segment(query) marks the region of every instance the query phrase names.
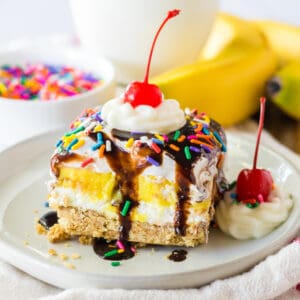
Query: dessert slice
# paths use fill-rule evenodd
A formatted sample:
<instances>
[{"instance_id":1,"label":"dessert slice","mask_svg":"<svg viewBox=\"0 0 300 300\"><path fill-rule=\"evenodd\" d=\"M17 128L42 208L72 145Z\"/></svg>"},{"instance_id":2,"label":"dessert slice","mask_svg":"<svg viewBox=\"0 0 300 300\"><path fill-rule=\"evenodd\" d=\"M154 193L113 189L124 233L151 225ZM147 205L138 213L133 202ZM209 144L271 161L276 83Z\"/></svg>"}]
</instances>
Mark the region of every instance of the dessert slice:
<instances>
[{"instance_id":1,"label":"dessert slice","mask_svg":"<svg viewBox=\"0 0 300 300\"><path fill-rule=\"evenodd\" d=\"M49 205L57 211L60 224L69 235L83 235L108 239L121 239L136 242L167 245L181 245L192 246L207 242L209 224L214 213L213 204L219 193L219 185L223 177L222 169L225 147L225 136L220 126L203 114L198 115L195 110L182 115L183 126L167 134L142 133L112 129L101 117L101 108L88 110L72 124L72 130L63 136L51 160L51 169L55 179L50 185ZM180 107L174 100L164 100L163 105L173 106L173 112ZM116 105L122 102L121 98L112 100ZM130 123L130 117L122 116ZM120 106L131 106L127 102Z\"/></svg>"}]
</instances>

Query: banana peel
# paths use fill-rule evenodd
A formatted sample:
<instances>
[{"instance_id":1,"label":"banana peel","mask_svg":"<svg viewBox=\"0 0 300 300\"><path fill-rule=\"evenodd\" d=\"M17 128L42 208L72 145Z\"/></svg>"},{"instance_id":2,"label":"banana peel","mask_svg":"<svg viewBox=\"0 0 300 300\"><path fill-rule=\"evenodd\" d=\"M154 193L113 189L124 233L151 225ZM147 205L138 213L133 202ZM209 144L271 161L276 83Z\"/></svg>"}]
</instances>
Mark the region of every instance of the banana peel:
<instances>
[{"instance_id":1,"label":"banana peel","mask_svg":"<svg viewBox=\"0 0 300 300\"><path fill-rule=\"evenodd\" d=\"M265 83L270 76L274 73L277 65L277 61L276 56L269 47L265 38L258 29L250 23L235 17L229 17L225 16L222 20L223 24L228 24L225 30L232 32L227 34L227 39L221 43L222 34L219 32L225 25L216 26L211 35L204 50L201 54L199 60L192 64L183 66L169 71L153 78L151 81L160 87L166 98L172 98L176 99L180 102L182 107L196 108L200 111L204 111L213 118L225 126L233 125L251 116L258 108L259 103L258 98L263 95ZM217 24L222 19L218 18Z\"/></svg>"}]
</instances>

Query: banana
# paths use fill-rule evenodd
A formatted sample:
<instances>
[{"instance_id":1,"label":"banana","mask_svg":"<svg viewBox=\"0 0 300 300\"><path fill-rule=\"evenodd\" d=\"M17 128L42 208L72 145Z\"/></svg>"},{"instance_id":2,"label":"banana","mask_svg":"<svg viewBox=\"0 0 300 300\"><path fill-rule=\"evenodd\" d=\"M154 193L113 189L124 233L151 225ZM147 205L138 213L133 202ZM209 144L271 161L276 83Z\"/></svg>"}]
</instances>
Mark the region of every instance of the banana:
<instances>
[{"instance_id":1,"label":"banana","mask_svg":"<svg viewBox=\"0 0 300 300\"><path fill-rule=\"evenodd\" d=\"M281 67L273 77L266 83L266 92L268 97L282 110L287 114L295 119L300 120L300 28L298 27L278 22L270 21L253 21L253 24L265 34L271 47L278 57L280 63L279 66Z\"/></svg>"},{"instance_id":2,"label":"banana","mask_svg":"<svg viewBox=\"0 0 300 300\"><path fill-rule=\"evenodd\" d=\"M277 63L276 56L269 48L264 36L250 23L234 17L226 15L221 15L218 19L211 35L198 61L193 64L184 66L171 70L152 79L152 81L160 87L167 98L174 98L179 99L183 107L197 108L208 113L211 117L215 119L225 126L232 125L245 119L257 110L259 101L257 99L262 95L266 81L275 70Z\"/></svg>"},{"instance_id":3,"label":"banana","mask_svg":"<svg viewBox=\"0 0 300 300\"><path fill-rule=\"evenodd\" d=\"M199 57L199 60L219 59L225 56L232 54L232 51L240 51L241 48L246 48L247 50L260 48L265 47L266 43L266 38L262 32L255 27L257 26L249 22L228 14L220 13L218 15L211 34Z\"/></svg>"},{"instance_id":4,"label":"banana","mask_svg":"<svg viewBox=\"0 0 300 300\"><path fill-rule=\"evenodd\" d=\"M275 76L268 81L266 86L267 96L272 99L273 102L288 115L300 121L300 62L295 61L286 65L275 74Z\"/></svg>"},{"instance_id":5,"label":"banana","mask_svg":"<svg viewBox=\"0 0 300 300\"><path fill-rule=\"evenodd\" d=\"M253 24L265 34L272 49L278 56L280 60L280 64L283 65L286 63L293 61L300 61L300 28L295 26L290 25L278 22L270 21L253 21Z\"/></svg>"}]
</instances>

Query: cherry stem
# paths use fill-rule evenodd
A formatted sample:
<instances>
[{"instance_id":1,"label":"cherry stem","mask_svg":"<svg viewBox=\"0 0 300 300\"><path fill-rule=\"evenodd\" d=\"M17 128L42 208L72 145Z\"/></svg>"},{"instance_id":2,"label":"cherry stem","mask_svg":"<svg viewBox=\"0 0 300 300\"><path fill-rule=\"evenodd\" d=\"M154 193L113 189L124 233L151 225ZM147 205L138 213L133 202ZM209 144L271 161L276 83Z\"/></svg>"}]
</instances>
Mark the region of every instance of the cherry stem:
<instances>
[{"instance_id":1,"label":"cherry stem","mask_svg":"<svg viewBox=\"0 0 300 300\"><path fill-rule=\"evenodd\" d=\"M152 43L151 49L150 52L148 59L148 60L145 77L144 79L144 83L148 83L149 74L151 61L152 59L153 52L156 42L157 39L162 29L169 19L170 19L176 16L180 13L180 10L176 9L169 11L167 16L161 24L156 34Z\"/></svg>"},{"instance_id":2,"label":"cherry stem","mask_svg":"<svg viewBox=\"0 0 300 300\"><path fill-rule=\"evenodd\" d=\"M260 115L258 131L256 145L254 158L253 163L253 169L256 169L257 162L258 152L260 141L262 130L264 126L265 107L266 99L267 98L262 97L260 99Z\"/></svg>"}]
</instances>

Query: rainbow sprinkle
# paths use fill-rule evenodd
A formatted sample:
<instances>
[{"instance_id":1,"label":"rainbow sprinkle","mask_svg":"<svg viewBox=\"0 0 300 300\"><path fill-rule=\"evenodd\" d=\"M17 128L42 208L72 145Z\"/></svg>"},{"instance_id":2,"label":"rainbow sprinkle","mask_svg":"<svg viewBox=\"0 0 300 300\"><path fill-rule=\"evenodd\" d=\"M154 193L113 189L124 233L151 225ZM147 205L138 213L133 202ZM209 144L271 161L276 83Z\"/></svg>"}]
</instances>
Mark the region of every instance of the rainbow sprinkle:
<instances>
[{"instance_id":1,"label":"rainbow sprinkle","mask_svg":"<svg viewBox=\"0 0 300 300\"><path fill-rule=\"evenodd\" d=\"M103 127L102 125L98 125L93 128L93 132L95 132L95 133L100 131L104 128Z\"/></svg>"},{"instance_id":2,"label":"rainbow sprinkle","mask_svg":"<svg viewBox=\"0 0 300 300\"><path fill-rule=\"evenodd\" d=\"M57 148L63 144L63 141L61 140L59 140L56 145L56 149Z\"/></svg>"},{"instance_id":3,"label":"rainbow sprinkle","mask_svg":"<svg viewBox=\"0 0 300 300\"><path fill-rule=\"evenodd\" d=\"M161 139L152 138L152 141L157 144L162 145L164 145L164 141L160 140Z\"/></svg>"},{"instance_id":4,"label":"rainbow sprinkle","mask_svg":"<svg viewBox=\"0 0 300 300\"><path fill-rule=\"evenodd\" d=\"M79 139L78 141L78 138L74 138L67 147L67 149L65 150L70 151L75 144L78 143Z\"/></svg>"},{"instance_id":5,"label":"rainbow sprinkle","mask_svg":"<svg viewBox=\"0 0 300 300\"><path fill-rule=\"evenodd\" d=\"M163 135L163 138L166 143L167 141L168 143L169 139L167 135Z\"/></svg>"},{"instance_id":6,"label":"rainbow sprinkle","mask_svg":"<svg viewBox=\"0 0 300 300\"><path fill-rule=\"evenodd\" d=\"M189 147L191 151L198 153L202 152L201 151L200 149L194 146L191 146Z\"/></svg>"},{"instance_id":7,"label":"rainbow sprinkle","mask_svg":"<svg viewBox=\"0 0 300 300\"><path fill-rule=\"evenodd\" d=\"M89 158L85 159L81 164L82 169L83 168L89 164L95 161L94 160L93 158Z\"/></svg>"},{"instance_id":8,"label":"rainbow sprinkle","mask_svg":"<svg viewBox=\"0 0 300 300\"><path fill-rule=\"evenodd\" d=\"M160 147L156 144L155 143L151 143L151 147L155 152L159 154L161 151Z\"/></svg>"},{"instance_id":9,"label":"rainbow sprinkle","mask_svg":"<svg viewBox=\"0 0 300 300\"><path fill-rule=\"evenodd\" d=\"M106 145L105 143L106 149L107 150L105 151L110 152L112 148L111 147L111 142L108 140L106 140Z\"/></svg>"},{"instance_id":10,"label":"rainbow sprinkle","mask_svg":"<svg viewBox=\"0 0 300 300\"><path fill-rule=\"evenodd\" d=\"M262 195L260 193L257 197L257 199L259 203L263 203L264 201L264 199Z\"/></svg>"},{"instance_id":11,"label":"rainbow sprinkle","mask_svg":"<svg viewBox=\"0 0 300 300\"><path fill-rule=\"evenodd\" d=\"M163 142L166 141L164 139L161 135L157 134L155 134L155 137L159 140Z\"/></svg>"},{"instance_id":12,"label":"rainbow sprinkle","mask_svg":"<svg viewBox=\"0 0 300 300\"><path fill-rule=\"evenodd\" d=\"M92 144L91 150L94 151L95 151L101 147L102 144L103 146L103 141L97 143L93 145Z\"/></svg>"},{"instance_id":13,"label":"rainbow sprinkle","mask_svg":"<svg viewBox=\"0 0 300 300\"><path fill-rule=\"evenodd\" d=\"M98 154L99 158L103 158L104 156L105 148L105 144L103 144L100 146L99 153Z\"/></svg>"},{"instance_id":14,"label":"rainbow sprinkle","mask_svg":"<svg viewBox=\"0 0 300 300\"><path fill-rule=\"evenodd\" d=\"M186 136L185 135L181 135L177 140L179 142L183 142L186 138Z\"/></svg>"},{"instance_id":15,"label":"rainbow sprinkle","mask_svg":"<svg viewBox=\"0 0 300 300\"><path fill-rule=\"evenodd\" d=\"M125 250L125 247L123 243L119 240L118 241L117 239L116 244L119 249L121 249Z\"/></svg>"},{"instance_id":16,"label":"rainbow sprinkle","mask_svg":"<svg viewBox=\"0 0 300 300\"><path fill-rule=\"evenodd\" d=\"M209 130L205 127L204 128L203 126L202 131L205 135L210 135L210 134Z\"/></svg>"},{"instance_id":17,"label":"rainbow sprinkle","mask_svg":"<svg viewBox=\"0 0 300 300\"><path fill-rule=\"evenodd\" d=\"M118 249L113 249L113 250L106 252L104 255L105 259L107 257L115 256L114 255L118 254Z\"/></svg>"},{"instance_id":18,"label":"rainbow sprinkle","mask_svg":"<svg viewBox=\"0 0 300 300\"><path fill-rule=\"evenodd\" d=\"M190 151L189 146L185 146L184 151L185 155L187 160L190 160L192 157Z\"/></svg>"},{"instance_id":19,"label":"rainbow sprinkle","mask_svg":"<svg viewBox=\"0 0 300 300\"><path fill-rule=\"evenodd\" d=\"M173 139L176 141L178 140L176 139L178 139L180 135L180 132L181 131L177 130L174 135Z\"/></svg>"},{"instance_id":20,"label":"rainbow sprinkle","mask_svg":"<svg viewBox=\"0 0 300 300\"><path fill-rule=\"evenodd\" d=\"M146 157L147 162L148 162L153 165L158 167L159 165L160 167L160 163L151 157L149 156Z\"/></svg>"},{"instance_id":21,"label":"rainbow sprinkle","mask_svg":"<svg viewBox=\"0 0 300 300\"><path fill-rule=\"evenodd\" d=\"M85 144L85 140L82 139L80 140L74 145L73 145L71 149L74 150L76 150L80 148Z\"/></svg>"},{"instance_id":22,"label":"rainbow sprinkle","mask_svg":"<svg viewBox=\"0 0 300 300\"><path fill-rule=\"evenodd\" d=\"M130 200L126 200L126 201L121 212L121 214L124 218L126 216L130 207L131 203L131 202Z\"/></svg>"},{"instance_id":23,"label":"rainbow sprinkle","mask_svg":"<svg viewBox=\"0 0 300 300\"><path fill-rule=\"evenodd\" d=\"M169 147L173 150L178 152L179 150L180 152L180 148L174 144L170 144Z\"/></svg>"},{"instance_id":24,"label":"rainbow sprinkle","mask_svg":"<svg viewBox=\"0 0 300 300\"><path fill-rule=\"evenodd\" d=\"M102 80L93 76L92 74L67 66L53 65L49 64L37 63L31 64L29 63L24 66L12 65L7 64L0 67L0 96L17 100L25 100L30 101L39 100L41 101L56 100L80 94L90 90L102 84Z\"/></svg>"},{"instance_id":25,"label":"rainbow sprinkle","mask_svg":"<svg viewBox=\"0 0 300 300\"><path fill-rule=\"evenodd\" d=\"M134 138L129 138L131 139L128 139L127 143L125 145L126 148L130 148L133 144L134 142Z\"/></svg>"},{"instance_id":26,"label":"rainbow sprinkle","mask_svg":"<svg viewBox=\"0 0 300 300\"><path fill-rule=\"evenodd\" d=\"M226 147L221 138L219 134L217 133L219 132L214 131L213 133L215 137L222 146L222 149L220 149L224 152L228 151L227 150Z\"/></svg>"},{"instance_id":27,"label":"rainbow sprinkle","mask_svg":"<svg viewBox=\"0 0 300 300\"><path fill-rule=\"evenodd\" d=\"M99 143L103 143L103 137L100 131L99 133L98 131L97 136L97 142Z\"/></svg>"}]
</instances>

